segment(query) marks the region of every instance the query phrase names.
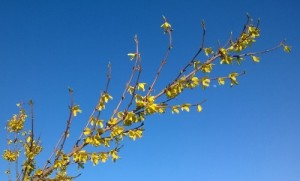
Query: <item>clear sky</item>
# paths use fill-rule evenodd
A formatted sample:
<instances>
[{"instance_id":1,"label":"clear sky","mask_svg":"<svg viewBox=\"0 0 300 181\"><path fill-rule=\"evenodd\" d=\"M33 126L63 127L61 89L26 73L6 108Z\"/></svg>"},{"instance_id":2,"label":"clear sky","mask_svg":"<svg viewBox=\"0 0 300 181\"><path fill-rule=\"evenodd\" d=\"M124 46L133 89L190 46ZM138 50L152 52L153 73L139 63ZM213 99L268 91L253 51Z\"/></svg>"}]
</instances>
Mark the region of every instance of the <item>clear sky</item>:
<instances>
[{"instance_id":1,"label":"clear sky","mask_svg":"<svg viewBox=\"0 0 300 181\"><path fill-rule=\"evenodd\" d=\"M239 85L233 88L212 86L204 91L198 89L181 97L178 101L207 99L202 114L194 111L176 116L171 114L149 117L145 125L146 130L142 139L135 141L126 141L120 153L121 159L116 163L101 164L95 167L88 163L78 180L82 180L179 181L296 181L300 179L300 89L299 34L300 30L299 11L299 2L295 0L278 1L270 0L251 1L231 0L224 1L216 0L209 1L195 0L180 1L176 0L129 1L86 1L72 0L60 1L56 0L30 1L0 0L0 127L4 128L6 122L17 109L14 105L18 102L33 99L35 103L35 116L37 133L41 136L45 150L38 159L42 162L46 160L63 130L68 114L69 99L67 89L68 85L75 89L75 101L83 108L83 113L75 119L73 129L76 136L87 119L97 101L99 92L105 88L107 62L112 62L112 78L110 91L115 101L118 100L131 70L132 65L127 56L128 52L134 51L133 35L138 34L140 42L140 47L144 68L141 80L147 81L152 79L167 46L167 38L160 27L164 14L174 28L174 48L157 87L168 83L176 73L192 56L199 46L201 39L201 20L205 19L207 27L207 46L217 47L218 39L222 44L227 40L231 30L236 36L242 28L248 12L254 19L261 18L261 36L252 50L259 50L277 45L281 40L286 38L288 44L292 46L293 53L287 55L281 50L261 56L261 63L257 64L250 61L239 67L231 66L224 69L218 68L220 74L226 74L233 70L238 71L246 70L247 74L239 79ZM4 173L7 164L0 159L0 180L6 180ZM4 150L6 145L4 129L1 129L0 150ZM107 117L112 111L107 111Z\"/></svg>"}]
</instances>

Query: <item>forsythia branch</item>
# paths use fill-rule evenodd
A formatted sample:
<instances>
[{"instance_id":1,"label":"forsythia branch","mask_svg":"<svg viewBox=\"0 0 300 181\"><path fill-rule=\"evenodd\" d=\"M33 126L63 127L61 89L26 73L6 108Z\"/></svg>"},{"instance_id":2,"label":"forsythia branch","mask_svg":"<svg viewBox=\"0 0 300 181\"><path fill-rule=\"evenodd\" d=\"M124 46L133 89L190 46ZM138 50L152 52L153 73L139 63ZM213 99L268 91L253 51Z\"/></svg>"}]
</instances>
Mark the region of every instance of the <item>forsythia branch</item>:
<instances>
[{"instance_id":1,"label":"forsythia branch","mask_svg":"<svg viewBox=\"0 0 300 181\"><path fill-rule=\"evenodd\" d=\"M269 53L282 47L285 52L290 53L291 49L284 41L272 48L256 52L248 51L249 47L256 43L256 39L260 36L259 21L254 26L252 18L247 14L247 20L239 36L234 41L231 34L227 43L222 47L213 48L205 45L206 33L205 21L202 21L202 39L199 47L196 52L183 68L178 72L171 82L166 83L164 88L158 90L156 94L153 91L164 67L169 59L173 44L172 36L173 30L171 25L163 15L163 23L161 26L164 34L168 35L168 44L166 52L154 76L153 80L150 84L141 81L142 65L141 53L139 50L139 43L137 35L134 36L135 49L134 53L128 53L130 61L134 61L133 67L120 98L111 114L108 120L103 119L101 113L105 111L106 106L113 98L109 93L109 89L111 78L111 63L108 64L107 77L106 85L104 91L100 91L100 97L79 136L72 148L65 148L66 142L69 135L72 122L82 111L79 105L75 104L73 96L74 90L69 87L70 102L68 119L63 133L56 144L53 151L42 168L38 168L35 158L40 154L43 149L40 139L35 136L34 122L33 101L29 101L31 124L30 130L26 130L25 126L25 122L28 116L22 104L16 104L20 111L7 122L6 128L7 134L7 149L3 151L2 158L8 162L8 168L6 172L10 181L13 177L11 173L11 164L15 163L15 176L16 180L28 181L38 181L47 180L51 181L66 180L70 181L75 179L81 175L72 176L67 173L72 165L77 165L78 169L84 168L84 165L89 161L94 165L106 162L109 158L114 162L120 158L119 153L123 146L122 143L125 139L130 139L135 140L142 137L145 130L144 122L150 115L167 113L178 114L182 112L189 112L194 109L201 113L206 99L191 103L187 101L174 99L187 90L192 90L198 88L203 91L209 88L212 81L218 82L219 87L228 83L231 87L239 84L238 78L246 73L244 72L239 73L232 71L222 76L211 76L215 66L223 66L235 64L241 65L247 59L259 64L261 55ZM20 155L22 151L25 154L24 159ZM22 165L22 170L20 174L18 167Z\"/></svg>"}]
</instances>

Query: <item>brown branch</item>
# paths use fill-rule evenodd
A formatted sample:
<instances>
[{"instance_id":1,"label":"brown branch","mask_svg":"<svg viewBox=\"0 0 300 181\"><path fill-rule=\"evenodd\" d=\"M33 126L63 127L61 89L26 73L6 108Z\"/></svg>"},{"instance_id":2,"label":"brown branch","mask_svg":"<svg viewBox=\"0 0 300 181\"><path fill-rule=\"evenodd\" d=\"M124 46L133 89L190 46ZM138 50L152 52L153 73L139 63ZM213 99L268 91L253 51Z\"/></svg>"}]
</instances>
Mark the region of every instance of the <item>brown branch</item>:
<instances>
[{"instance_id":1,"label":"brown branch","mask_svg":"<svg viewBox=\"0 0 300 181\"><path fill-rule=\"evenodd\" d=\"M153 90L154 86L155 85L162 70L162 69L167 62L167 60L171 51L172 47L172 29L167 29L166 33L167 33L169 38L169 42L167 50L165 56L161 62L161 63L156 73L156 75L150 87L149 88L146 96L148 97ZM165 20L166 22L166 19Z\"/></svg>"},{"instance_id":2,"label":"brown branch","mask_svg":"<svg viewBox=\"0 0 300 181\"><path fill-rule=\"evenodd\" d=\"M50 161L57 150L58 147L64 135L64 132L60 137L60 138L56 144L56 146L55 146L53 151L52 152L50 156L47 160L43 168L44 171L47 167L49 163L50 164L52 163Z\"/></svg>"},{"instance_id":3,"label":"brown branch","mask_svg":"<svg viewBox=\"0 0 300 181\"><path fill-rule=\"evenodd\" d=\"M118 111L121 105L125 98L126 92L127 92L133 78L137 69L137 65L138 65L140 59L139 46L137 35L135 35L134 39L136 47L136 52L135 63L132 69L132 71L129 79L127 83L126 84L125 89L124 89L120 100L117 106L114 110L112 115L111 118L113 118Z\"/></svg>"},{"instance_id":4,"label":"brown branch","mask_svg":"<svg viewBox=\"0 0 300 181\"><path fill-rule=\"evenodd\" d=\"M282 40L278 45L272 48L267 49L262 51L256 52L245 53L243 54L234 55L231 57L236 57L236 58L240 57L244 57L254 55L263 54L268 53L277 49L281 47L283 42Z\"/></svg>"},{"instance_id":5,"label":"brown branch","mask_svg":"<svg viewBox=\"0 0 300 181\"><path fill-rule=\"evenodd\" d=\"M68 117L66 128L63 134L62 141L60 145L60 147L56 154L56 156L54 162L58 160L62 150L63 150L65 143L69 133L70 127L72 122L73 114L72 110L74 105L73 92L73 90L69 88L70 101L70 105L69 118Z\"/></svg>"},{"instance_id":6,"label":"brown branch","mask_svg":"<svg viewBox=\"0 0 300 181\"><path fill-rule=\"evenodd\" d=\"M111 78L111 64L110 61L108 65L107 76L107 80L106 87L104 93L107 93L108 91L109 86ZM87 122L87 123L83 129L83 130L88 127L88 126L90 123L90 122L94 115L97 109L95 108L90 116L88 121ZM83 135L83 131L82 131L74 146L77 147L79 143L82 139ZM98 111L97 119L101 118L100 117L100 111ZM100 100L103 94L101 92L100 96ZM95 126L94 125L93 131L95 130Z\"/></svg>"},{"instance_id":7,"label":"brown branch","mask_svg":"<svg viewBox=\"0 0 300 181\"><path fill-rule=\"evenodd\" d=\"M29 102L30 109L31 125L31 131L30 138L31 136L29 151L30 149L30 153L32 151L34 139L34 121L33 106L33 102L31 99ZM22 180L24 180L25 176L27 173L27 166L23 172L23 176ZM31 162L34 160L32 159L27 158L29 162ZM18 179L19 181L19 178Z\"/></svg>"},{"instance_id":8,"label":"brown branch","mask_svg":"<svg viewBox=\"0 0 300 181\"><path fill-rule=\"evenodd\" d=\"M196 53L194 55L187 65L181 70L180 71L179 73L173 82L175 82L181 77L184 72L186 72L187 68L188 68L193 65L193 64L195 60L202 51L204 48L206 33L206 29L205 22L206 21L202 20L202 39L200 47Z\"/></svg>"}]
</instances>

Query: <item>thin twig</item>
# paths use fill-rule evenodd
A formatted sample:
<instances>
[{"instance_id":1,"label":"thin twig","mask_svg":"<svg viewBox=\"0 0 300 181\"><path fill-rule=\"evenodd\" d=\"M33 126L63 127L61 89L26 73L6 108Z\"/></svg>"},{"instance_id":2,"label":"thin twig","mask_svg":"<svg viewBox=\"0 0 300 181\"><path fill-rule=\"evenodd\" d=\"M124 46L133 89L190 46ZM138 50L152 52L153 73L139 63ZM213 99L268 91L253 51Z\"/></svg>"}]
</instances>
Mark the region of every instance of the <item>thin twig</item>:
<instances>
[{"instance_id":1,"label":"thin twig","mask_svg":"<svg viewBox=\"0 0 300 181\"><path fill-rule=\"evenodd\" d=\"M167 62L167 60L171 51L172 47L172 31L173 30L169 29L165 32L167 32L169 38L169 42L167 50L165 56L161 62L161 63L157 71L154 79L151 85L148 90L147 94L147 98L150 95L153 90L154 86L155 85L162 70L162 69Z\"/></svg>"},{"instance_id":2,"label":"thin twig","mask_svg":"<svg viewBox=\"0 0 300 181\"><path fill-rule=\"evenodd\" d=\"M193 65L193 63L198 56L202 51L204 48L206 33L206 29L205 22L206 21L202 20L202 39L200 47L196 53L194 55L187 65L181 70L173 82L176 82L182 75L187 69L188 68Z\"/></svg>"},{"instance_id":3,"label":"thin twig","mask_svg":"<svg viewBox=\"0 0 300 181\"><path fill-rule=\"evenodd\" d=\"M129 79L127 83L126 84L125 89L124 89L120 100L117 106L114 110L112 115L111 118L113 118L118 111L121 105L125 98L126 93L128 90L132 80L134 76L137 69L137 66L139 62L139 59L140 55L138 45L139 45L138 43L138 39L136 34L134 38L134 39L136 47L136 52L135 63L132 69L132 71Z\"/></svg>"}]
</instances>

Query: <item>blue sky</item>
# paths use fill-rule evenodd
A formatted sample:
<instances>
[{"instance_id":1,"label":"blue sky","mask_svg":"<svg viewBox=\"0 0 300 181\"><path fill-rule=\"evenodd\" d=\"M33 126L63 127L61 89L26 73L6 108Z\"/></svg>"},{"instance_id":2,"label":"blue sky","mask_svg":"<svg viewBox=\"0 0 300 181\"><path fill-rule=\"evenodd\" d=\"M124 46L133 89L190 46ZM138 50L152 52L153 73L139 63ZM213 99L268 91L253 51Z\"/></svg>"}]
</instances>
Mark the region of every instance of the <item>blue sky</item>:
<instances>
[{"instance_id":1,"label":"blue sky","mask_svg":"<svg viewBox=\"0 0 300 181\"><path fill-rule=\"evenodd\" d=\"M125 141L125 145L120 153L121 159L116 163L99 164L96 168L89 164L77 180L108 180L179 181L183 180L196 181L295 181L300 179L300 112L299 108L300 90L299 34L300 30L298 3L296 0L282 1L263 0L259 1L203 1L199 0L183 1L172 0L160 1L76 1L22 1L0 0L0 12L0 127L3 128L10 116L17 111L15 106L17 102L33 99L35 103L36 128L43 141L44 151L39 158L40 162L47 159L64 127L68 114L69 97L67 91L68 85L75 89L75 101L83 108L83 113L75 119L73 130L76 136L85 123L97 100L100 91L105 88L107 62L112 62L112 78L110 91L115 100L108 106L107 117L111 113L110 109L119 98L131 70L132 65L127 56L128 52L134 51L133 35L138 34L144 69L140 80L148 81L152 80L166 49L167 39L161 30L162 15L166 16L174 29L173 38L174 49L158 83L158 89L169 82L193 55L201 41L201 20L205 19L207 28L206 46L217 47L218 40L224 43L232 31L237 36L246 19L245 13L250 13L254 19L261 18L261 36L252 50L259 50L276 45L285 38L294 51L289 55L280 50L261 56L261 63L257 64L250 61L241 66L217 67L217 73L226 74L233 70L238 71L246 70L247 74L239 79L240 85L233 88L212 86L204 91L199 89L185 94L178 101L207 99L202 113L193 112L176 115L168 114L150 117L146 120L144 137L136 141ZM7 179L3 173L7 165L0 159L0 180ZM5 136L0 141L0 150L5 149ZM4 136L4 129L0 133Z\"/></svg>"}]
</instances>

